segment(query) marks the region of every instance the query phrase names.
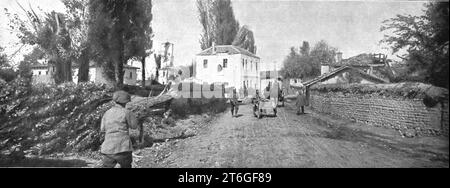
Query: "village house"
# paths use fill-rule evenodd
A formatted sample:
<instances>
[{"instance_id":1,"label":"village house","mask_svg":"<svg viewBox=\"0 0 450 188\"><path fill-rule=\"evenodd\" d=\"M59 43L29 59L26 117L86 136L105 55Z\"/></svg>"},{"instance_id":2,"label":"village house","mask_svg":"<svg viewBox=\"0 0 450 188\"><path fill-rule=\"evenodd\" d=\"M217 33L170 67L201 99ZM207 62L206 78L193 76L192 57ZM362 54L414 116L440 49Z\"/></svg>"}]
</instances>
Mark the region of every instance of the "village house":
<instances>
[{"instance_id":1,"label":"village house","mask_svg":"<svg viewBox=\"0 0 450 188\"><path fill-rule=\"evenodd\" d=\"M371 84L383 83L387 83L390 81L385 77L383 75L383 71L389 70L389 66L387 56L383 54L362 54L346 59L342 59L342 53L339 52L336 57L336 61L333 63L321 63L321 76L314 79L306 82L307 84L312 83L320 82L323 84L354 83Z\"/></svg>"},{"instance_id":2,"label":"village house","mask_svg":"<svg viewBox=\"0 0 450 188\"><path fill-rule=\"evenodd\" d=\"M196 71L196 78L207 83L222 83L228 88L236 88L242 95L242 91L255 90L260 88L260 77L259 73L261 66L259 57L252 53L242 48L231 45L213 45L213 46L196 55L196 63L195 67Z\"/></svg>"},{"instance_id":3,"label":"village house","mask_svg":"<svg viewBox=\"0 0 450 188\"><path fill-rule=\"evenodd\" d=\"M45 61L41 63L37 63L32 65L31 64L32 78L34 84L54 84L54 80L52 76L55 71L55 66L48 65ZM107 83L101 67L96 66L94 62L91 61L89 71L89 81L96 83ZM137 85L137 71L139 68L128 65L124 65L124 84L129 85ZM78 83L78 66L73 66L72 72L73 78L73 82Z\"/></svg>"}]
</instances>

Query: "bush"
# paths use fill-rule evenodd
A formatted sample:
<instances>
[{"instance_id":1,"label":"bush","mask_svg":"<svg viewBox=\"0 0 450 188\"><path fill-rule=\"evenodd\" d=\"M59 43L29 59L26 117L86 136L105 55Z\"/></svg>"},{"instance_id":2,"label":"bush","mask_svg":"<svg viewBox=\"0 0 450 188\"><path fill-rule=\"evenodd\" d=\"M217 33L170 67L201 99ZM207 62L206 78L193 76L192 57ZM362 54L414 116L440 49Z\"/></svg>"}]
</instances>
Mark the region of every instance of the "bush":
<instances>
[{"instance_id":1,"label":"bush","mask_svg":"<svg viewBox=\"0 0 450 188\"><path fill-rule=\"evenodd\" d=\"M17 73L11 68L6 68L8 69L0 69L0 79L2 79L7 82L9 82L13 80L17 77Z\"/></svg>"}]
</instances>

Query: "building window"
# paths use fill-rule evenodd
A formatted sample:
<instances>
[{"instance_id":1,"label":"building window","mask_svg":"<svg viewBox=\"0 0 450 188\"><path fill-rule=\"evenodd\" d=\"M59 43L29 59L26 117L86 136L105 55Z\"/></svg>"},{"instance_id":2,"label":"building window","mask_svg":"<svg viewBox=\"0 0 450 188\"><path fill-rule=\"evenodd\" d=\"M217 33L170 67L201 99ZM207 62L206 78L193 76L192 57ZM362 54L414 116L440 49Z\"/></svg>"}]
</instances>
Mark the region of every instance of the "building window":
<instances>
[{"instance_id":1,"label":"building window","mask_svg":"<svg viewBox=\"0 0 450 188\"><path fill-rule=\"evenodd\" d=\"M247 71L248 67L248 62L249 61L245 60L245 68Z\"/></svg>"},{"instance_id":2,"label":"building window","mask_svg":"<svg viewBox=\"0 0 450 188\"><path fill-rule=\"evenodd\" d=\"M228 60L229 59L223 59L223 68L227 68Z\"/></svg>"},{"instance_id":3,"label":"building window","mask_svg":"<svg viewBox=\"0 0 450 188\"><path fill-rule=\"evenodd\" d=\"M38 75L41 75L41 71L38 71Z\"/></svg>"},{"instance_id":4,"label":"building window","mask_svg":"<svg viewBox=\"0 0 450 188\"><path fill-rule=\"evenodd\" d=\"M242 65L243 69L245 66L245 62L244 61L246 60L242 59Z\"/></svg>"},{"instance_id":5,"label":"building window","mask_svg":"<svg viewBox=\"0 0 450 188\"><path fill-rule=\"evenodd\" d=\"M252 60L250 64L251 66L250 70L254 69L253 68L253 63Z\"/></svg>"},{"instance_id":6,"label":"building window","mask_svg":"<svg viewBox=\"0 0 450 188\"><path fill-rule=\"evenodd\" d=\"M134 78L133 77L133 75L131 71L129 75L130 79Z\"/></svg>"},{"instance_id":7,"label":"building window","mask_svg":"<svg viewBox=\"0 0 450 188\"><path fill-rule=\"evenodd\" d=\"M203 62L203 68L208 68L208 60L205 59Z\"/></svg>"},{"instance_id":8,"label":"building window","mask_svg":"<svg viewBox=\"0 0 450 188\"><path fill-rule=\"evenodd\" d=\"M255 64L256 71L258 71L258 63L256 61Z\"/></svg>"},{"instance_id":9,"label":"building window","mask_svg":"<svg viewBox=\"0 0 450 188\"><path fill-rule=\"evenodd\" d=\"M46 75L48 75L48 71L46 71Z\"/></svg>"}]
</instances>

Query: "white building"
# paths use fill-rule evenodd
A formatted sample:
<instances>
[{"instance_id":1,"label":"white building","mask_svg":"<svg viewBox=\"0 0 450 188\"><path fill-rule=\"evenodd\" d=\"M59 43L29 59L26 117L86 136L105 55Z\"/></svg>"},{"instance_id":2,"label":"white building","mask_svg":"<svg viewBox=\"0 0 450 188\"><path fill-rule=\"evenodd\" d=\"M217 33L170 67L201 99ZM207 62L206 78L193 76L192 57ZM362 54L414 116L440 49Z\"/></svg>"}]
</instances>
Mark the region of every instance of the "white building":
<instances>
[{"instance_id":1,"label":"white building","mask_svg":"<svg viewBox=\"0 0 450 188\"><path fill-rule=\"evenodd\" d=\"M225 84L227 88L232 87L236 88L240 93L247 89L247 91L253 91L260 88L259 73L261 67L260 58L254 54L240 47L229 45L213 45L213 46L196 55L196 78L208 83L221 83Z\"/></svg>"},{"instance_id":2,"label":"white building","mask_svg":"<svg viewBox=\"0 0 450 188\"><path fill-rule=\"evenodd\" d=\"M33 82L34 83L54 84L53 74L55 71L55 67L50 65L38 63L31 66ZM102 83L108 84L103 74L102 68L97 66L91 61L89 69L89 82ZM129 85L137 85L137 71L139 68L128 65L124 65L124 84ZM72 72L73 82L77 83L78 79L78 67L73 65Z\"/></svg>"}]
</instances>

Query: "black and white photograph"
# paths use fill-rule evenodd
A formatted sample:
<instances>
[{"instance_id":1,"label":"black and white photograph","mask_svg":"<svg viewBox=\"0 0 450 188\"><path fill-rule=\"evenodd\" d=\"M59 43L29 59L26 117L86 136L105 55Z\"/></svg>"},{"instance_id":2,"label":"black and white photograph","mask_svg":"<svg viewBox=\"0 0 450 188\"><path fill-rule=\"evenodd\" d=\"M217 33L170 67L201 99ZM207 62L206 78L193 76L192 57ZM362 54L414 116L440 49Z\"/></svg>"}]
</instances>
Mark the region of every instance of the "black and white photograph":
<instances>
[{"instance_id":1,"label":"black and white photograph","mask_svg":"<svg viewBox=\"0 0 450 188\"><path fill-rule=\"evenodd\" d=\"M403 0L122 0L0 0L0 168L152 168L175 169L255 169L245 173L227 173L220 177L188 171L169 177L180 183L203 183L207 185L219 182L267 183L282 178L263 169L278 168L449 168L449 1Z\"/></svg>"}]
</instances>

